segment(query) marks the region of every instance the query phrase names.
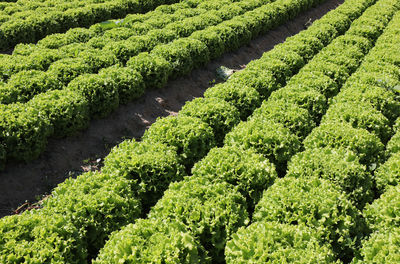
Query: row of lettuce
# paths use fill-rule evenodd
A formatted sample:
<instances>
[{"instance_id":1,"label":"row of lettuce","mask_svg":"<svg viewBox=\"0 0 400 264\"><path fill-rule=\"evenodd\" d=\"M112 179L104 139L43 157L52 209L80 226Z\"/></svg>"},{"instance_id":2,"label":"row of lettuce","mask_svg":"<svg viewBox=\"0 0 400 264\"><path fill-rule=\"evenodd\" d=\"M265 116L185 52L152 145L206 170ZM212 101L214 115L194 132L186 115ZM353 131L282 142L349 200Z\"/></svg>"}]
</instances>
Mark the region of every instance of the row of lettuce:
<instances>
[{"instance_id":1,"label":"row of lettuce","mask_svg":"<svg viewBox=\"0 0 400 264\"><path fill-rule=\"evenodd\" d=\"M188 73L195 67L202 65L225 52L236 49L251 39L292 18L300 12L320 2L308 0L279 0L269 4L264 0L246 0L235 4L228 0L214 5L211 0L198 7L204 11L203 5L219 10L219 19L201 19L201 24L192 23L192 27L182 21L176 21L169 24L176 26L184 23L185 34L177 27L173 36L177 40L165 44L160 40L159 45L151 44L151 51L138 54L136 49L125 66L114 65L106 68L118 60L116 55L94 49L85 50L79 53L80 57L63 59L52 64L47 72L33 71L24 71L12 76L2 91L14 94L16 98L25 98L41 88L41 92L26 103L20 102L8 104L0 104L0 143L3 147L6 158L25 161L34 159L44 150L49 136L66 136L86 127L91 117L104 117L117 108L120 103L125 103L142 95L146 88L163 86L167 80ZM227 16L226 6L234 15ZM194 18L204 17L200 15ZM85 73L88 69L91 73Z\"/></svg>"},{"instance_id":2,"label":"row of lettuce","mask_svg":"<svg viewBox=\"0 0 400 264\"><path fill-rule=\"evenodd\" d=\"M194 165L191 176L170 185L162 197L150 211L147 219L141 219L113 234L93 263L142 262L198 263L266 263L335 263L395 263L399 256L398 191L370 203L379 193L376 189L373 174L376 168L385 158L384 145L393 134L391 127L400 113L400 102L396 101L396 95L390 88L400 83L400 64L392 64L382 58L380 54L391 54L400 42L392 39L399 33L400 15L400 1L380 1L365 12L361 18L355 21L343 37L338 37L295 75L284 88L273 92L246 122L240 122L225 138L223 147L213 149L201 160ZM374 84L383 89L379 94L382 104L378 106L365 101L366 97L359 96L355 104L353 96L342 96L349 89L375 89ZM190 115L206 121L214 129L217 122L208 115L197 111L202 108L197 105L212 98L196 100L186 105L175 120L186 117L189 109ZM127 168L126 163L118 163L123 155L117 147L107 159L105 170L109 172ZM267 55L249 67L259 71L266 70L265 63L272 58ZM378 78L373 81L371 75L391 77L393 82L382 87ZM131 144L144 144L153 134L152 129L159 130L162 126L153 125L144 136L144 142ZM384 30L384 34L359 69L361 62ZM224 118L218 117L220 126L233 118L225 112ZM171 145L171 141L156 132L158 140ZM337 111L344 112L353 110L353 117L337 115ZM279 173L284 172L288 161L287 176L277 180ZM343 86L343 90L331 102L328 109L328 99L336 95ZM251 226L237 229L248 224L255 205ZM183 234L184 230L180 225L185 226L192 237ZM273 72L285 77L285 69ZM157 121L165 125L172 121ZM382 175L382 167L375 175ZM167 131L178 131L170 126ZM388 24L396 12L396 18ZM270 83L270 75L264 83ZM110 162L114 163L110 171L109 166ZM288 111L277 111L277 107Z\"/></svg>"},{"instance_id":3,"label":"row of lettuce","mask_svg":"<svg viewBox=\"0 0 400 264\"><path fill-rule=\"evenodd\" d=\"M303 263L330 263L335 262L326 251L315 245L315 239L328 242L343 262L366 263L396 263L400 246L398 238L398 225L395 221L399 212L398 202L378 199L369 205L380 192L375 183L382 174L382 166L375 172L376 167L385 160L384 145L392 134L392 127L395 117L399 115L399 104L396 100L396 96L390 88L400 83L399 64L393 65L380 56L384 53L391 53L400 42L391 40L399 33L400 16L398 13L373 50L368 55L361 66L344 84L342 90L331 102L319 125L303 141L304 151L297 154L289 160L286 177L278 180L264 193L263 197L257 205L253 217L254 223L245 229L241 229L228 244L226 250L227 257L234 263L242 263L246 260L252 260L256 263L266 261L274 251L267 254L257 245L267 237L265 243L273 245L272 249L276 249L271 240L271 234L276 234L276 229L285 231L277 235L280 246L285 245L283 251L289 247L291 261L303 258ZM385 25L381 20L369 19L362 31L356 33L369 38L372 33L376 36ZM329 73L342 77L344 72L351 73L351 69L354 65L345 55L338 59L334 57L337 70ZM268 229L276 220L281 224L299 224L299 234L286 237L287 230L283 228ZM314 235L304 234L302 224L312 227ZM393 82L382 84L377 76L390 78ZM376 227L379 219L388 219L379 231ZM357 47L365 41L356 37L354 43ZM392 227L390 238L385 232ZM245 253L257 251L252 257ZM369 238L370 231L376 232ZM346 53L339 48L340 54ZM374 29L368 27L374 24ZM373 96L367 91L373 91Z\"/></svg>"},{"instance_id":4,"label":"row of lettuce","mask_svg":"<svg viewBox=\"0 0 400 264\"><path fill-rule=\"evenodd\" d=\"M360 16L374 1L349 0L335 10L330 12L308 29L279 45L225 83L209 89L203 99L197 99L187 104L177 116L158 120L145 134L142 142L126 141L115 148L106 159L101 173L86 173L75 179L69 179L55 189L50 197L44 201L42 209L2 218L0 226L1 261L5 263L20 263L29 259L28 263L85 263L89 259L93 259L111 232L133 222L121 231L114 233L94 263L133 263L140 262L191 263L224 262L225 242L233 237L238 228L249 224L249 217L262 194L276 179L285 166L284 161L291 157L284 149L292 148L292 141L299 145L301 133L293 132L298 126L282 125L282 119L259 121L264 127L273 126L266 135L266 148L246 147L235 137L249 123L248 130L261 127L253 121L239 123L252 113L273 91L280 88L325 46L348 29L353 20ZM273 224L276 234L308 238L314 237L308 227L304 227L302 232L296 232L300 227L296 225ZM393 14L393 2L380 0L378 10L389 17ZM295 105L296 97L283 96L281 100L292 100L293 110L306 113L300 109L314 109L311 104ZM344 36L333 42L346 50L343 46L352 45L354 39ZM354 35L355 43L368 41L364 55L372 45L372 41ZM330 246L319 246L317 240L313 245L323 248L332 256ZM349 29L361 33L362 22ZM144 217L151 207L148 219L136 220L140 217ZM259 142L256 138L247 137L248 142ZM194 176L185 177L193 167ZM257 110L253 116L262 116L261 110ZM332 79L331 84L323 87L332 87L337 82ZM283 88L273 93L279 97L279 91L290 89ZM310 111L307 117L317 116ZM311 90L311 96L318 90Z\"/></svg>"},{"instance_id":5,"label":"row of lettuce","mask_svg":"<svg viewBox=\"0 0 400 264\"><path fill-rule=\"evenodd\" d=\"M52 0L42 1L26 1L20 0L14 3L0 2L0 51L7 51L11 49L16 45L20 43L34 43L48 35L61 32L65 32L71 28L82 27L88 27L96 23L110 19L114 19L123 17L130 13L143 13L153 9L159 5L166 4L176 3L178 0L119 0L115 1L105 0L100 1L94 0L89 0L81 1L77 0L71 1L56 1Z\"/></svg>"}]
</instances>

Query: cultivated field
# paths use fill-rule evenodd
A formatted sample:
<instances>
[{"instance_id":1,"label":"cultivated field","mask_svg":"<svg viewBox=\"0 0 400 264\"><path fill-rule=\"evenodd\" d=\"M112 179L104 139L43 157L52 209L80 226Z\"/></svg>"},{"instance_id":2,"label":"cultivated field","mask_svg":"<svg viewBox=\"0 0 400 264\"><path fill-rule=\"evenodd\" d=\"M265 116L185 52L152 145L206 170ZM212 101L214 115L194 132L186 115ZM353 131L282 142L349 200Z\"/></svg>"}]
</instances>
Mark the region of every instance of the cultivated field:
<instances>
[{"instance_id":1,"label":"cultivated field","mask_svg":"<svg viewBox=\"0 0 400 264\"><path fill-rule=\"evenodd\" d=\"M35 194L46 195L28 208L21 207L13 215L0 218L0 263L365 263L400 263L400 48L400 0L346 0L342 3L317 0L234 0L212 1L188 0L157 7L160 3L134 2L138 6L155 10L144 14L130 14L118 20L71 29L64 33L29 40L32 44L18 44L10 54L0 54L0 164L4 193L17 192L15 202L6 197L1 201L3 213ZM65 178L66 171L76 169L83 156L72 162L80 146L67 147L68 142L82 142L89 138L88 133L98 138L93 145L108 136L119 142L108 154L104 143L91 149L99 151L94 163ZM57 144L65 149L62 166L46 187L32 188L41 182L35 175L53 166L44 162ZM213 84L214 69L230 60L236 61L235 69L230 77ZM126 126L133 114L140 120L140 125ZM30 191L15 190L10 186L23 186L24 179ZM126 133L120 131L127 127L131 129Z\"/></svg>"}]
</instances>

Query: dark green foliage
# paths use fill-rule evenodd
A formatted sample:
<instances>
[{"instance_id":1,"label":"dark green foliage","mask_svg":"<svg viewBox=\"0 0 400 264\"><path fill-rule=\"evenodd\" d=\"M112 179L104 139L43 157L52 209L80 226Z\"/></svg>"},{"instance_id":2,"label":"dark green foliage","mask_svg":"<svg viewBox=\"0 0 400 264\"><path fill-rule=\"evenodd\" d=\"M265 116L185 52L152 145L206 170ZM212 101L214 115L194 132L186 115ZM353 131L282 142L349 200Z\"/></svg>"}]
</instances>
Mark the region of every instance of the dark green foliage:
<instances>
[{"instance_id":1,"label":"dark green foliage","mask_svg":"<svg viewBox=\"0 0 400 264\"><path fill-rule=\"evenodd\" d=\"M336 257L329 245L325 244L321 245L314 231L310 228L300 225L293 225L271 222L256 222L245 228L240 228L237 233L233 235L232 239L228 241L225 249L226 261L227 264L234 263L296 263L300 264L319 263L324 263L328 264L336 262Z\"/></svg>"},{"instance_id":2,"label":"dark green foliage","mask_svg":"<svg viewBox=\"0 0 400 264\"><path fill-rule=\"evenodd\" d=\"M282 124L301 139L304 139L311 131L316 125L312 117L309 112L305 109L291 102L281 101L264 101L260 108L255 111L251 117L251 119L257 119L255 120L263 119L272 121L278 123Z\"/></svg>"},{"instance_id":3,"label":"dark green foliage","mask_svg":"<svg viewBox=\"0 0 400 264\"><path fill-rule=\"evenodd\" d=\"M375 180L377 189L379 194L380 194L384 193L386 189L390 186L395 186L400 185L400 153L393 153L391 157L382 165L377 170L374 175Z\"/></svg>"},{"instance_id":4,"label":"dark green foliage","mask_svg":"<svg viewBox=\"0 0 400 264\"><path fill-rule=\"evenodd\" d=\"M240 193L246 198L249 209L252 210L261 197L263 191L271 185L277 177L274 165L261 155L250 149L244 150L238 147L227 146L220 148L214 148L208 153L206 157L196 163L192 170L192 175L200 177L205 177L213 181L220 181L229 183L237 187Z\"/></svg>"},{"instance_id":5,"label":"dark green foliage","mask_svg":"<svg viewBox=\"0 0 400 264\"><path fill-rule=\"evenodd\" d=\"M20 215L6 216L0 220L0 262L5 264L18 263L48 263L61 264L65 263L78 264L86 263L87 252L78 229L70 222L68 217L60 214L46 214L40 210L35 210L31 211L27 211Z\"/></svg>"},{"instance_id":6,"label":"dark green foliage","mask_svg":"<svg viewBox=\"0 0 400 264\"><path fill-rule=\"evenodd\" d=\"M93 72L88 64L87 65L83 58L66 58L55 62L49 67L48 74L52 76L57 77L58 80L65 85L80 75L87 73L91 73Z\"/></svg>"},{"instance_id":7,"label":"dark green foliage","mask_svg":"<svg viewBox=\"0 0 400 264\"><path fill-rule=\"evenodd\" d=\"M155 206L151 209L149 218L160 219L169 219L178 221L186 225L193 235L197 237L202 245L209 251L212 258L212 263L219 263L223 261L224 257L224 249L226 241L232 236L240 226L246 225L249 221L246 209L246 205L245 198L237 192L235 188L229 184L224 182L212 182L205 178L199 177L187 177L183 181L171 184L169 188Z\"/></svg>"},{"instance_id":8,"label":"dark green foliage","mask_svg":"<svg viewBox=\"0 0 400 264\"><path fill-rule=\"evenodd\" d=\"M361 163L368 166L368 169L375 170L377 163L382 162L384 146L376 135L370 133L366 130L361 128L354 128L348 123L329 122L322 124L311 132L311 133L303 142L306 149L313 149L328 146L334 148L340 148L340 147L348 149L354 152L359 158Z\"/></svg>"},{"instance_id":9,"label":"dark green foliage","mask_svg":"<svg viewBox=\"0 0 400 264\"><path fill-rule=\"evenodd\" d=\"M112 76L109 76L97 74L84 74L70 82L67 88L73 91L80 93L87 101L89 105L90 111L91 116L100 118L106 116L116 109L119 105L119 98L118 89L115 82L112 78Z\"/></svg>"},{"instance_id":10,"label":"dark green foliage","mask_svg":"<svg viewBox=\"0 0 400 264\"><path fill-rule=\"evenodd\" d=\"M144 94L145 90L145 84L141 75L136 71L129 67L122 67L115 66L103 69L99 73L100 75L111 78L115 84L116 88L118 89L119 99L121 104L125 104L134 100L140 97Z\"/></svg>"},{"instance_id":11,"label":"dark green foliage","mask_svg":"<svg viewBox=\"0 0 400 264\"><path fill-rule=\"evenodd\" d=\"M102 172L110 174L113 173L121 177L127 178L132 181L132 190L141 201L145 210L154 205L168 187L171 182L177 181L181 180L184 174L184 168L179 162L179 158L174 148L170 147L158 142L150 142L152 143L143 142L139 143L134 141L127 140L112 149L109 155L105 158L104 165Z\"/></svg>"},{"instance_id":12,"label":"dark green foliage","mask_svg":"<svg viewBox=\"0 0 400 264\"><path fill-rule=\"evenodd\" d=\"M340 188L324 179L314 178L300 178L287 177L279 179L264 193L263 197L257 205L253 217L254 221L262 222L269 221L290 224L305 224L317 232L322 242L331 244L334 251L338 254L341 259L349 261L352 257L353 251L357 245L365 230L365 226L361 220L361 214L347 198Z\"/></svg>"},{"instance_id":13,"label":"dark green foliage","mask_svg":"<svg viewBox=\"0 0 400 264\"><path fill-rule=\"evenodd\" d=\"M63 3L56 3L53 1L42 1L38 2L26 1L19 2L18 5L9 6L9 11L4 18L8 19L2 23L0 27L0 34L1 38L0 45L1 50L8 50L18 43L26 43L35 42L50 34L67 31L65 34L57 34L53 37L48 37L40 41L40 45L55 49L68 44L78 42L85 42L96 33L102 33L102 30L97 27L86 28L98 22L105 21L112 18L117 18L124 17L129 13L141 13L146 12L162 4L171 4L177 2L173 0L161 1L139 1L135 0L121 1L110 1L70 1ZM68 31L69 28L76 28ZM189 8L185 6L182 8Z\"/></svg>"},{"instance_id":14,"label":"dark green foliage","mask_svg":"<svg viewBox=\"0 0 400 264\"><path fill-rule=\"evenodd\" d=\"M43 212L49 215L59 214L65 216L74 226L78 228L90 257L94 257L98 250L104 245L105 241L111 232L115 231L139 217L141 210L140 203L131 191L131 186L132 182L122 177L111 175L90 172L82 175L75 179L70 178L57 186L52 192L51 197L43 201Z\"/></svg>"},{"instance_id":15,"label":"dark green foliage","mask_svg":"<svg viewBox=\"0 0 400 264\"><path fill-rule=\"evenodd\" d=\"M3 86L0 86L0 102L4 104L8 104L18 102L24 103L28 101L37 94L45 92L49 90L60 89L62 85L55 76L45 72L34 70L28 71L22 71L13 75L9 80L7 84Z\"/></svg>"},{"instance_id":16,"label":"dark green foliage","mask_svg":"<svg viewBox=\"0 0 400 264\"><path fill-rule=\"evenodd\" d=\"M313 149L309 149L294 156L288 164L288 168L287 177L305 178L306 179L314 177L326 179L336 184L344 191L348 194L350 199L358 208L362 209L365 204L371 201L373 197L372 186L372 175L366 170L365 166L360 164L357 156L349 150L337 148L317 148Z\"/></svg>"},{"instance_id":17,"label":"dark green foliage","mask_svg":"<svg viewBox=\"0 0 400 264\"><path fill-rule=\"evenodd\" d=\"M109 240L99 254L93 264L103 264L123 262L127 264L140 263L184 263L191 264L210 263L210 262L203 247L198 242L189 232L187 228L182 224L174 221L167 221L160 219L139 219L134 224L130 224L119 231L112 234Z\"/></svg>"},{"instance_id":18,"label":"dark green foliage","mask_svg":"<svg viewBox=\"0 0 400 264\"><path fill-rule=\"evenodd\" d=\"M261 102L260 94L253 88L246 86L240 86L230 83L225 82L225 83L218 84L212 87L207 89L204 94L204 98L218 98L222 99L236 107L240 113L241 120L245 120L248 116L252 114L254 110L260 106Z\"/></svg>"},{"instance_id":19,"label":"dark green foliage","mask_svg":"<svg viewBox=\"0 0 400 264\"><path fill-rule=\"evenodd\" d=\"M236 146L246 149L251 148L263 155L276 165L278 171L284 171L287 162L290 158L293 155L301 149L301 145L298 137L291 133L289 129L285 128L282 124L276 123L270 120L260 118L262 119L253 119L247 122L242 122L231 131L225 138L225 145Z\"/></svg>"},{"instance_id":20,"label":"dark green foliage","mask_svg":"<svg viewBox=\"0 0 400 264\"><path fill-rule=\"evenodd\" d=\"M366 264L383 263L394 264L400 262L400 228L393 228L380 232L376 232L372 234L369 238L364 241L360 252L361 257L354 260L354 263L359 264L360 263Z\"/></svg>"},{"instance_id":21,"label":"dark green foliage","mask_svg":"<svg viewBox=\"0 0 400 264\"><path fill-rule=\"evenodd\" d=\"M61 137L70 135L88 126L90 117L89 112L89 106L87 100L78 92L65 89L66 90L55 90L35 96L32 100L27 103L28 106L39 111L44 116L49 120L54 129L53 135L57 137Z\"/></svg>"},{"instance_id":22,"label":"dark green foliage","mask_svg":"<svg viewBox=\"0 0 400 264\"><path fill-rule=\"evenodd\" d=\"M144 133L143 140L151 143L160 142L176 148L178 154L183 164L188 168L189 168L197 161L206 155L211 148L215 146L215 141L212 129L210 126L197 118L181 116L177 117L173 116L159 119Z\"/></svg>"},{"instance_id":23,"label":"dark green foliage","mask_svg":"<svg viewBox=\"0 0 400 264\"><path fill-rule=\"evenodd\" d=\"M160 88L165 85L172 70L171 65L162 57L151 54L146 53L142 53L137 56L133 57L128 61L127 66L138 72L142 75L145 85L146 89L153 88Z\"/></svg>"},{"instance_id":24,"label":"dark green foliage","mask_svg":"<svg viewBox=\"0 0 400 264\"><path fill-rule=\"evenodd\" d=\"M308 87L299 87L295 85L287 85L287 86L272 93L268 101L271 104L275 103L279 105L283 102L295 104L304 109L308 110L308 111L315 121L318 121L325 112L327 108L327 101L326 97L319 92L313 89L309 89Z\"/></svg>"},{"instance_id":25,"label":"dark green foliage","mask_svg":"<svg viewBox=\"0 0 400 264\"><path fill-rule=\"evenodd\" d=\"M202 121L206 123L213 129L215 140L217 145L221 145L226 134L235 126L240 122L240 115L238 110L231 104L221 99L217 98L197 98L185 104L179 112L180 115L199 118Z\"/></svg>"},{"instance_id":26,"label":"dark green foliage","mask_svg":"<svg viewBox=\"0 0 400 264\"><path fill-rule=\"evenodd\" d=\"M393 133L392 129L391 129L389 120L380 112L371 106L370 104L358 102L352 102L348 101L343 103L337 103L330 106L322 120L322 122L335 121L341 122L345 122L356 128L363 128L376 135L380 138L382 142L386 143Z\"/></svg>"},{"instance_id":27,"label":"dark green foliage","mask_svg":"<svg viewBox=\"0 0 400 264\"><path fill-rule=\"evenodd\" d=\"M371 230L376 231L382 231L388 228L400 228L400 184L395 186L388 186L383 194L371 204L366 206L363 212L368 225Z\"/></svg>"},{"instance_id":28,"label":"dark green foliage","mask_svg":"<svg viewBox=\"0 0 400 264\"><path fill-rule=\"evenodd\" d=\"M43 113L39 112L39 110L23 104L16 104L5 105L0 104L0 142L3 143L8 158L18 160L29 161L38 157L45 149L47 142L47 137L54 131L49 121Z\"/></svg>"}]
</instances>

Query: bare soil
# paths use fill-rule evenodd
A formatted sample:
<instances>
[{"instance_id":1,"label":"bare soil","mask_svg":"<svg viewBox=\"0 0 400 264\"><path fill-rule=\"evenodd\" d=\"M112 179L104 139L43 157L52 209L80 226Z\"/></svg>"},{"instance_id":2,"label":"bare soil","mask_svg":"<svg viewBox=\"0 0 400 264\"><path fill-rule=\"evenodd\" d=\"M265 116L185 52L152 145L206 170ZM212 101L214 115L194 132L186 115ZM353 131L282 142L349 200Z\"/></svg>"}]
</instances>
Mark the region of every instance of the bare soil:
<instances>
[{"instance_id":1,"label":"bare soil","mask_svg":"<svg viewBox=\"0 0 400 264\"><path fill-rule=\"evenodd\" d=\"M36 160L27 164L15 163L8 163L5 171L0 172L0 217L19 212L22 208L31 206L30 202L36 201L48 193L59 183L69 177L79 175L84 171L100 169L102 162L102 158L106 156L112 147L127 138L134 138L139 139L147 128L159 117L176 114L186 102L203 95L204 91L216 81L216 69L222 65L232 69L240 69L250 61L256 59L279 43L302 30L313 21L341 4L344 0L327 0L325 3L302 14L295 19L254 40L246 46L209 63L206 67L192 71L190 75L171 81L162 89L147 91L143 97L126 105L121 106L107 118L99 120L93 120L88 129L73 136L61 139L50 139L46 151Z\"/></svg>"}]
</instances>

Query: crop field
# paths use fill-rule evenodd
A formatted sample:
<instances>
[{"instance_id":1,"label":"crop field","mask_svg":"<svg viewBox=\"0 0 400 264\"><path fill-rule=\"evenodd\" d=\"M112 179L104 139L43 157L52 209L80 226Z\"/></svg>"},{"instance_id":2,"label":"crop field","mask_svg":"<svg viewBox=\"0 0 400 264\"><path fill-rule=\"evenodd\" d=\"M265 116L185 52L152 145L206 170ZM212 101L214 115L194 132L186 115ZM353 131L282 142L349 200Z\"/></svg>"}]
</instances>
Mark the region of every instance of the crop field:
<instances>
[{"instance_id":1,"label":"crop field","mask_svg":"<svg viewBox=\"0 0 400 264\"><path fill-rule=\"evenodd\" d=\"M26 188L25 201L38 189L36 201L12 208L24 201L0 198L0 264L17 263L35 264L50 263L102 264L115 263L319 263L400 263L400 0L346 0L342 1L316 0L192 0L173 1L39 0L32 1L0 2L0 68L0 193L23 193ZM67 145L61 156L69 173L53 176L56 184L40 188L25 179L37 177L34 172L60 174L50 170L51 147L71 138L83 138L94 126L98 137L104 141L110 128L95 126L102 120L113 127L130 120L115 117L118 111L123 115L134 115L146 124L137 136L125 136L119 131L120 140L90 166L74 174ZM198 82L200 71L245 52L240 64L217 81L209 80L200 94L188 96L184 90ZM145 120L144 113L156 107L144 99L150 97L165 106L163 113L151 112L152 122ZM181 105L168 112L169 96L162 99L158 91L180 98ZM250 50L265 45L258 57ZM311 19L312 12L320 13Z\"/></svg>"}]
</instances>

